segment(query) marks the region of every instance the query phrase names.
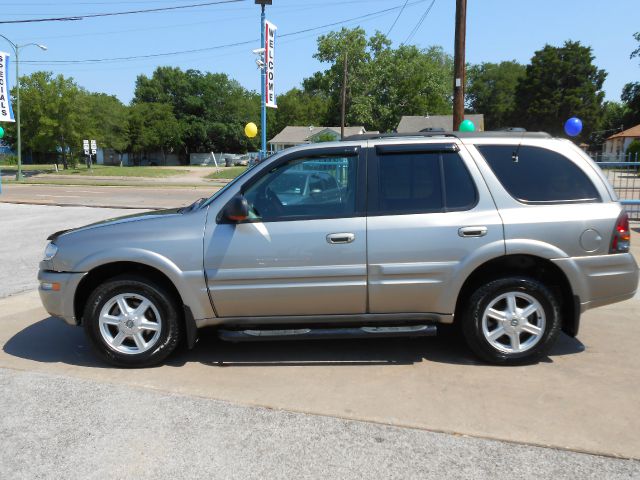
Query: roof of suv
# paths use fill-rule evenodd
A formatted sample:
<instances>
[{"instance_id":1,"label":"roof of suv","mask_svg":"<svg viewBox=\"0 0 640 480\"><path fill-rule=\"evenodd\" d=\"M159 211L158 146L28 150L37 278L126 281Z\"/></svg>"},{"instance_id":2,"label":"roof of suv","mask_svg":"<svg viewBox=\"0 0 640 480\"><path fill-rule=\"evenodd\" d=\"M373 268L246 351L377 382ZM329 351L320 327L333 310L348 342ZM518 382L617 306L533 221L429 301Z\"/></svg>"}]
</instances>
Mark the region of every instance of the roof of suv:
<instances>
[{"instance_id":1,"label":"roof of suv","mask_svg":"<svg viewBox=\"0 0 640 480\"><path fill-rule=\"evenodd\" d=\"M458 131L443 131L433 130L435 131L408 133L369 133L349 136L344 138L343 141L349 141L396 138L414 138L418 137L431 138L443 137L458 138L492 138L521 139L528 138L543 139L554 138L546 132L505 131L462 132Z\"/></svg>"}]
</instances>

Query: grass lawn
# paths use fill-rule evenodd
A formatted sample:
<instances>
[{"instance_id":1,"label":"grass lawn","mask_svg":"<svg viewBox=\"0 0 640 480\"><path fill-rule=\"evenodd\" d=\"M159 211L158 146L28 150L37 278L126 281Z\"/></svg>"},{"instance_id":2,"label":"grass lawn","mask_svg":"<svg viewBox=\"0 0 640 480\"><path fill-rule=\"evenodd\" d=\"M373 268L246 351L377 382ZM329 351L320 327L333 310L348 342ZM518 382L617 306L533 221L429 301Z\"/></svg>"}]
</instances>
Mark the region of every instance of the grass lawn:
<instances>
[{"instance_id":1,"label":"grass lawn","mask_svg":"<svg viewBox=\"0 0 640 480\"><path fill-rule=\"evenodd\" d=\"M239 166L241 167L222 167L223 170L209 174L206 178L211 179L232 179L236 177L245 171L249 167L245 167Z\"/></svg>"},{"instance_id":2,"label":"grass lawn","mask_svg":"<svg viewBox=\"0 0 640 480\"><path fill-rule=\"evenodd\" d=\"M141 167L124 167L114 166L94 165L91 171L83 164L74 169L63 170L61 165L59 165L59 171L55 173L55 165L43 165L23 165L23 172L39 171L42 173L62 175L97 176L145 177L160 178L183 174L187 173L181 170L147 166ZM5 173L17 171L17 166L0 166L0 168Z\"/></svg>"}]
</instances>

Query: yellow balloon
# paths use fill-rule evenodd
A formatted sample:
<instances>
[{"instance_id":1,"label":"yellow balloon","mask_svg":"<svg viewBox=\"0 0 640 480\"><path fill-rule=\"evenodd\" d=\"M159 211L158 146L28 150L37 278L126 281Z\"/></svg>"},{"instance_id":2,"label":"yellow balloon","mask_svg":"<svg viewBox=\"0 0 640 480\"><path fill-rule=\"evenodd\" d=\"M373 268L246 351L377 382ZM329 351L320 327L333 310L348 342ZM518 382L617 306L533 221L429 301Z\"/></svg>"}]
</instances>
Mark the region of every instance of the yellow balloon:
<instances>
[{"instance_id":1,"label":"yellow balloon","mask_svg":"<svg viewBox=\"0 0 640 480\"><path fill-rule=\"evenodd\" d=\"M255 123L251 122L246 125L244 130L247 137L252 138L256 136L258 132L258 129Z\"/></svg>"}]
</instances>

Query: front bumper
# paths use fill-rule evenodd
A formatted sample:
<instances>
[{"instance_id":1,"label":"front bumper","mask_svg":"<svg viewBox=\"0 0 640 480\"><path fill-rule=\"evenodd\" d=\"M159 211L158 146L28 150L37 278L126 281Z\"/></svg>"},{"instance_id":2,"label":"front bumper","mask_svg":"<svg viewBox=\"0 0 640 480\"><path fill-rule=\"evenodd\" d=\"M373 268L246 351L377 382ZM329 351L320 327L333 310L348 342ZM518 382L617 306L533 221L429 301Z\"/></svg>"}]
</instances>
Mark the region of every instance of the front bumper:
<instances>
[{"instance_id":1,"label":"front bumper","mask_svg":"<svg viewBox=\"0 0 640 480\"><path fill-rule=\"evenodd\" d=\"M45 270L40 270L38 274L38 279L40 283L39 293L43 306L51 316L60 318L70 325L77 325L78 321L75 316L74 301L75 293L78 285L86 273L73 273L57 272ZM43 288L43 284L57 284L56 290Z\"/></svg>"}]
</instances>

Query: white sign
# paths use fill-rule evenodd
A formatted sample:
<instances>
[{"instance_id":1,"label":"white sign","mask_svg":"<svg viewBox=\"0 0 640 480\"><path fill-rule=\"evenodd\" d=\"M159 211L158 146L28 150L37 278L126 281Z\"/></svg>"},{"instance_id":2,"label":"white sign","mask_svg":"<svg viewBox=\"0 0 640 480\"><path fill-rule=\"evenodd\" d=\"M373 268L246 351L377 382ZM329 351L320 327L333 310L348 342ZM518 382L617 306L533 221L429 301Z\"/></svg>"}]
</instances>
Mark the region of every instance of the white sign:
<instances>
[{"instance_id":1,"label":"white sign","mask_svg":"<svg viewBox=\"0 0 640 480\"><path fill-rule=\"evenodd\" d=\"M85 155L89 155L89 141L85 139L84 141L83 139L83 147L84 153Z\"/></svg>"},{"instance_id":2,"label":"white sign","mask_svg":"<svg viewBox=\"0 0 640 480\"><path fill-rule=\"evenodd\" d=\"M10 87L8 74L9 70L9 63L10 55L4 52L0 52L0 121L9 122L13 122L15 121L10 98Z\"/></svg>"},{"instance_id":3,"label":"white sign","mask_svg":"<svg viewBox=\"0 0 640 480\"><path fill-rule=\"evenodd\" d=\"M95 155L97 153L97 149L96 140L93 140L93 138L90 142L91 146L91 154Z\"/></svg>"},{"instance_id":4,"label":"white sign","mask_svg":"<svg viewBox=\"0 0 640 480\"><path fill-rule=\"evenodd\" d=\"M266 96L265 103L267 107L277 108L275 89L274 85L275 81L275 71L274 67L275 57L275 39L277 27L266 20L265 25L265 51L264 53L266 77L265 94Z\"/></svg>"}]
</instances>

